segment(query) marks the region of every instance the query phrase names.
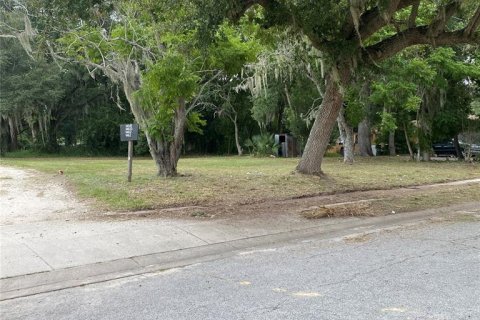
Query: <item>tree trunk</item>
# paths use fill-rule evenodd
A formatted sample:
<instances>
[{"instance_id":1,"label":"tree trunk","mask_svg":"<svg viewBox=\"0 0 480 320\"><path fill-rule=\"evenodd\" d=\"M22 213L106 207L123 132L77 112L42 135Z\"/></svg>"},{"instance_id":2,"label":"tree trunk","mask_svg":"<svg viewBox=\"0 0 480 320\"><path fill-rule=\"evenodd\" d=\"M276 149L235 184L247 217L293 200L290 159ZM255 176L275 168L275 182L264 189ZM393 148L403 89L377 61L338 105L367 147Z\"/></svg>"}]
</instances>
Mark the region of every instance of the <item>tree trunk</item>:
<instances>
[{"instance_id":1,"label":"tree trunk","mask_svg":"<svg viewBox=\"0 0 480 320\"><path fill-rule=\"evenodd\" d=\"M32 142L33 145L37 145L38 141L37 137L38 135L36 127L34 122L30 123L29 124L31 130Z\"/></svg>"},{"instance_id":2,"label":"tree trunk","mask_svg":"<svg viewBox=\"0 0 480 320\"><path fill-rule=\"evenodd\" d=\"M42 147L45 147L46 145L45 131L43 123L42 117L39 117L38 122L39 131L40 131Z\"/></svg>"},{"instance_id":3,"label":"tree trunk","mask_svg":"<svg viewBox=\"0 0 480 320\"><path fill-rule=\"evenodd\" d=\"M7 119L5 115L0 115L0 156L2 156L8 151L10 139L9 134L8 123Z\"/></svg>"},{"instance_id":4,"label":"tree trunk","mask_svg":"<svg viewBox=\"0 0 480 320\"><path fill-rule=\"evenodd\" d=\"M9 131L10 135L10 151L14 151L18 150L18 134L17 125L14 117L10 116L8 118Z\"/></svg>"},{"instance_id":5,"label":"tree trunk","mask_svg":"<svg viewBox=\"0 0 480 320\"><path fill-rule=\"evenodd\" d=\"M311 129L302 157L296 169L299 172L304 174L321 175L322 173L321 166L325 152L328 146L332 130L334 126L343 102L343 98L339 86L334 79L332 71L326 76L326 88L322 104L317 113L316 118ZM348 70L346 67L342 72L345 79L343 82L346 83L346 78L348 78Z\"/></svg>"},{"instance_id":6,"label":"tree trunk","mask_svg":"<svg viewBox=\"0 0 480 320\"><path fill-rule=\"evenodd\" d=\"M389 148L389 152L390 156L394 156L396 155L395 140L395 131L393 130L389 132L389 144L388 142Z\"/></svg>"},{"instance_id":7,"label":"tree trunk","mask_svg":"<svg viewBox=\"0 0 480 320\"><path fill-rule=\"evenodd\" d=\"M167 177L172 177L177 175L177 166L181 153L181 149L183 144L186 121L186 107L184 98L179 98L178 101L179 105L175 112L173 119L173 130L171 139L161 139L153 137L150 134L146 133L146 135L149 146L150 153L156 164L158 169L157 174L158 176Z\"/></svg>"},{"instance_id":8,"label":"tree trunk","mask_svg":"<svg viewBox=\"0 0 480 320\"><path fill-rule=\"evenodd\" d=\"M177 166L184 140L184 135L186 123L187 113L186 106L186 102L184 98L180 97L178 100L178 107L175 111L174 118L174 129L173 140L170 146L170 161L172 165L172 170L176 176L177 172Z\"/></svg>"},{"instance_id":9,"label":"tree trunk","mask_svg":"<svg viewBox=\"0 0 480 320\"><path fill-rule=\"evenodd\" d=\"M173 125L171 139L167 137L156 137L151 135L147 128L147 124L149 117L146 111L142 109L137 100L133 95L134 89L127 84L124 83L124 91L135 119L144 131L148 143L150 155L151 155L157 167L157 175L163 177L172 177L177 175L177 165L181 152L181 148L183 143L186 120L186 108L184 99L180 98L178 107L175 111L172 121Z\"/></svg>"},{"instance_id":10,"label":"tree trunk","mask_svg":"<svg viewBox=\"0 0 480 320\"><path fill-rule=\"evenodd\" d=\"M237 120L237 115L235 115L233 119L234 128L235 132L235 141L237 149L238 155L238 156L242 156L243 152L243 150L240 144L239 137L239 130Z\"/></svg>"},{"instance_id":11,"label":"tree trunk","mask_svg":"<svg viewBox=\"0 0 480 320\"><path fill-rule=\"evenodd\" d=\"M343 146L344 150L343 154L344 158L344 163L352 164L354 161L354 137L353 128L347 123L344 115L345 111L344 107L342 106L338 115L337 119L341 132L344 137Z\"/></svg>"},{"instance_id":12,"label":"tree trunk","mask_svg":"<svg viewBox=\"0 0 480 320\"><path fill-rule=\"evenodd\" d=\"M403 123L403 129L405 136L406 143L409 151L410 159L413 160L414 160L414 154L411 145L410 140L408 134L407 128L405 123Z\"/></svg>"},{"instance_id":13,"label":"tree trunk","mask_svg":"<svg viewBox=\"0 0 480 320\"><path fill-rule=\"evenodd\" d=\"M132 75L133 80L123 81L124 91L135 119L140 125L144 131L149 147L149 151L157 167L157 175L163 177L172 177L177 175L177 166L183 144L187 113L186 108L186 101L182 98L178 98L178 107L175 111L172 121L172 137L155 137L151 135L147 129L147 121L151 118L147 111L142 108L138 101L134 96L134 92L139 89L138 80Z\"/></svg>"},{"instance_id":14,"label":"tree trunk","mask_svg":"<svg viewBox=\"0 0 480 320\"><path fill-rule=\"evenodd\" d=\"M360 122L358 128L358 142L360 155L364 157L373 156L373 153L371 145L371 139L370 135L371 133L369 120L366 118Z\"/></svg>"},{"instance_id":15,"label":"tree trunk","mask_svg":"<svg viewBox=\"0 0 480 320\"><path fill-rule=\"evenodd\" d=\"M171 163L171 159L169 155L167 150L169 150L169 146L165 144L154 139L148 139L147 137L147 141L150 140L149 145L149 150L152 157L157 167L157 175L164 177L171 177L176 176L177 173L175 165Z\"/></svg>"},{"instance_id":16,"label":"tree trunk","mask_svg":"<svg viewBox=\"0 0 480 320\"><path fill-rule=\"evenodd\" d=\"M345 133L339 121L338 120L338 116L337 118L337 125L339 132L339 138L342 144L343 144L346 138L345 135Z\"/></svg>"}]
</instances>

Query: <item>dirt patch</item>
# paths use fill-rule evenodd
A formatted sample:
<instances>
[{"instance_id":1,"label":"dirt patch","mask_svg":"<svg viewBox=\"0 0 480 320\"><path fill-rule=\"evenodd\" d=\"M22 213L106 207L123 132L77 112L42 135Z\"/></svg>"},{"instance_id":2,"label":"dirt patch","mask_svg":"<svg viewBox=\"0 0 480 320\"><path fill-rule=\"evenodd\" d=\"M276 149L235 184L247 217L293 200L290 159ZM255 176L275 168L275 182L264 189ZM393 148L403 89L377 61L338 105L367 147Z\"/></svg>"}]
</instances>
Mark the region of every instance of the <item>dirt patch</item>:
<instances>
[{"instance_id":1,"label":"dirt patch","mask_svg":"<svg viewBox=\"0 0 480 320\"><path fill-rule=\"evenodd\" d=\"M306 209L301 211L301 215L308 219L332 217L357 216L365 216L369 215L370 209L372 207L372 203L376 201L383 200L381 199L367 199L369 200L364 200L345 202L326 205L319 207L314 207Z\"/></svg>"},{"instance_id":2,"label":"dirt patch","mask_svg":"<svg viewBox=\"0 0 480 320\"><path fill-rule=\"evenodd\" d=\"M87 219L116 220L123 220L143 218L176 218L197 220L198 219L244 219L260 217L265 218L292 215L310 219L316 218L366 216L380 216L446 206L456 204L480 201L480 182L443 184L384 190L360 191L281 200L268 200L247 204L237 204L227 205L223 204L206 206L189 206L131 212L112 212L86 216Z\"/></svg>"},{"instance_id":3,"label":"dirt patch","mask_svg":"<svg viewBox=\"0 0 480 320\"><path fill-rule=\"evenodd\" d=\"M364 234L360 234L350 235L343 238L344 242L352 244L358 243L362 243L370 241L373 237L371 234L366 233Z\"/></svg>"},{"instance_id":4,"label":"dirt patch","mask_svg":"<svg viewBox=\"0 0 480 320\"><path fill-rule=\"evenodd\" d=\"M8 225L27 222L51 220L77 218L83 217L93 213L87 202L82 202L77 199L72 192L68 190L67 184L64 177L59 175L51 175L43 174L33 170L23 170L0 166L2 180L0 179L0 225Z\"/></svg>"}]
</instances>

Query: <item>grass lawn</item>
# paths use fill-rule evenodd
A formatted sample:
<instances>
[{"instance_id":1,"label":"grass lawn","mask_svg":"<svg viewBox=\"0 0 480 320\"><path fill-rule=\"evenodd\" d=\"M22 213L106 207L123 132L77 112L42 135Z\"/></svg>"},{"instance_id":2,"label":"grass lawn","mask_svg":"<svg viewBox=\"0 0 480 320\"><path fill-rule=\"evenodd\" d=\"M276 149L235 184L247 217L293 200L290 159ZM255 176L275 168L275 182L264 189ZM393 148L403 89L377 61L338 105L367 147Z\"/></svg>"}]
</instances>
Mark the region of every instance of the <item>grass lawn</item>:
<instances>
[{"instance_id":1,"label":"grass lawn","mask_svg":"<svg viewBox=\"0 0 480 320\"><path fill-rule=\"evenodd\" d=\"M133 164L133 180L130 184L126 180L127 162L125 158L3 158L0 163L4 165L33 169L56 176L59 170L63 170L66 179L81 197L94 199L100 207L113 210L129 210L172 207L176 206L221 204L230 205L247 203L269 199L282 199L317 194L327 192L338 192L350 190L385 189L401 186L417 185L465 179L480 178L480 163L471 164L453 161L433 162L413 162L401 157L378 157L370 159L357 159L354 165L344 165L341 158L325 158L323 168L328 178L313 177L292 173L299 159L239 157L198 157L181 159L178 166L180 177L164 179L157 177L154 162L146 158L135 158Z\"/></svg>"}]
</instances>

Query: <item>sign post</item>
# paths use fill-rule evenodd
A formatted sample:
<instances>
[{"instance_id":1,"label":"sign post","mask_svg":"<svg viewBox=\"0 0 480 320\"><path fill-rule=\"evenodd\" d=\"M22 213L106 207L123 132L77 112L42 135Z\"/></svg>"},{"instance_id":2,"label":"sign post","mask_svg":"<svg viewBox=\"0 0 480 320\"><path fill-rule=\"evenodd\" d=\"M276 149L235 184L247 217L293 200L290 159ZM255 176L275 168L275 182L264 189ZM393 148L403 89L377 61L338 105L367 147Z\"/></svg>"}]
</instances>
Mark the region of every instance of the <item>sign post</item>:
<instances>
[{"instance_id":1,"label":"sign post","mask_svg":"<svg viewBox=\"0 0 480 320\"><path fill-rule=\"evenodd\" d=\"M128 182L131 182L132 174L132 170L133 152L133 140L129 140L128 143L128 171L127 178Z\"/></svg>"},{"instance_id":2,"label":"sign post","mask_svg":"<svg viewBox=\"0 0 480 320\"><path fill-rule=\"evenodd\" d=\"M120 126L120 137L121 141L128 141L128 171L127 178L128 182L131 182L132 173L133 151L133 141L139 140L138 139L138 124L123 124L121 125Z\"/></svg>"}]
</instances>

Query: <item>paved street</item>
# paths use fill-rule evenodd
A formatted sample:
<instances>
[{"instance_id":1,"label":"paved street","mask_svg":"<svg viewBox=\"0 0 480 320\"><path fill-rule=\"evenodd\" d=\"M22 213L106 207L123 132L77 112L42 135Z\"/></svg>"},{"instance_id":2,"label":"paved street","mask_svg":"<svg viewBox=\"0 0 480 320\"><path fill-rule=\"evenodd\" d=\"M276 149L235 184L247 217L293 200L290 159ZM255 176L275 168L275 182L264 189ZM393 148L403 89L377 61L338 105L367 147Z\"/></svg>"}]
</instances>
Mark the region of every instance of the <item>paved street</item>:
<instances>
[{"instance_id":1,"label":"paved street","mask_svg":"<svg viewBox=\"0 0 480 320\"><path fill-rule=\"evenodd\" d=\"M431 221L399 228L327 239L309 238L288 243L235 252L232 256L179 268L21 298L0 302L2 319L437 319L480 319L480 279L479 275L480 255L480 224L478 212L469 214L457 215L444 221Z\"/></svg>"}]
</instances>

